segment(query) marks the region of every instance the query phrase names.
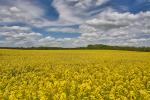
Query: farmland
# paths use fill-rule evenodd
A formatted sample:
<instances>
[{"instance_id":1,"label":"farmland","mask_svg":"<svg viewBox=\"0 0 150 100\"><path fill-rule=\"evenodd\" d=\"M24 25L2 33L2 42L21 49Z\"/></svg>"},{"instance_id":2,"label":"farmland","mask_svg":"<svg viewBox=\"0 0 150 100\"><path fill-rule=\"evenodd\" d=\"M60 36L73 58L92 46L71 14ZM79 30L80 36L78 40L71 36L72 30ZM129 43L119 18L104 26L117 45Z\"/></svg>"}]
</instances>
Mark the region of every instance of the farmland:
<instances>
[{"instance_id":1,"label":"farmland","mask_svg":"<svg viewBox=\"0 0 150 100\"><path fill-rule=\"evenodd\" d=\"M148 52L125 51L113 50L52 50L21 50L1 49L0 52L0 99L5 100L18 100L16 99L23 100L149 100L150 96L150 53Z\"/></svg>"}]
</instances>

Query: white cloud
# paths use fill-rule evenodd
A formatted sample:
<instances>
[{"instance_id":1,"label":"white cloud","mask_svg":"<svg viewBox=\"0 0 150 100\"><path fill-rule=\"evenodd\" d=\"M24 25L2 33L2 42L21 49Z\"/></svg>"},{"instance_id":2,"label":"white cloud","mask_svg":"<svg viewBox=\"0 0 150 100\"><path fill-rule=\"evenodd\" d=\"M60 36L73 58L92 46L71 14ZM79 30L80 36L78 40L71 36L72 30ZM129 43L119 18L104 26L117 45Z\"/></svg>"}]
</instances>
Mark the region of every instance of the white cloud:
<instances>
[{"instance_id":1,"label":"white cloud","mask_svg":"<svg viewBox=\"0 0 150 100\"><path fill-rule=\"evenodd\" d=\"M0 43L1 45L2 46L7 47L5 46L16 47L23 47L21 46L26 47L35 46L37 42L41 37L42 39L42 35L39 33L35 33L31 32L33 33L22 33L11 35L9 34L11 33L5 33L4 32L5 36L7 35L8 36L4 38L6 39L4 41Z\"/></svg>"},{"instance_id":2,"label":"white cloud","mask_svg":"<svg viewBox=\"0 0 150 100\"><path fill-rule=\"evenodd\" d=\"M89 44L101 44L116 45L120 45L139 46L150 46L150 34L149 30L150 26L150 12L142 12L137 14L125 13L120 13L112 11L107 11L109 12L103 12L94 18L88 20L84 23L80 25L79 32L82 33L80 37L72 38L60 38L58 39L50 36L46 37L36 33L37 34L31 34L31 32L27 32L28 28L19 27L21 28L15 26L10 28L6 27L7 28L13 30L11 33L13 37L11 37L9 32L7 32L7 41L11 41L11 43L18 45L22 45L31 46L31 42L33 46L48 46L55 47L59 46L64 47L68 47L85 46ZM63 29L55 28L50 28L47 30L52 31L56 31L59 29L60 32L70 32L77 31L71 28L61 28ZM17 29L20 29L20 31L26 31L27 34L23 34L18 33L16 35L13 31Z\"/></svg>"},{"instance_id":3,"label":"white cloud","mask_svg":"<svg viewBox=\"0 0 150 100\"><path fill-rule=\"evenodd\" d=\"M150 11L137 13L138 14L124 13L120 13L110 8L102 9L97 9L91 10L89 9L102 5L109 0L54 0L52 5L55 7L59 14L59 19L56 21L50 21L42 16L45 14L44 9L34 4L28 0L18 0L16 1L11 1L11 5L0 5L0 21L8 23L11 22L21 22L28 23L29 27L15 26L6 26L0 27L0 38L4 38L0 42L0 46L52 46L58 47L56 46L66 47L85 46L89 44L98 44L121 45L144 46L150 46ZM54 32L63 32L70 33L74 32L74 33L78 32L82 33L80 37L72 38L56 38L49 36L45 36L40 33L36 33L31 30L30 26L41 27L47 27L52 25L57 26L70 25L74 24L79 24L81 28L77 29L67 27L63 28L55 27L46 29L45 31ZM99 14L92 16L91 15L99 12Z\"/></svg>"},{"instance_id":4,"label":"white cloud","mask_svg":"<svg viewBox=\"0 0 150 100\"><path fill-rule=\"evenodd\" d=\"M91 11L87 11L92 7L96 7L95 6L101 5L109 0L54 0L53 2L53 6L56 8L60 15L59 21L61 22L70 23L74 23L79 24L83 22L87 19L87 15L88 16L90 17Z\"/></svg>"},{"instance_id":5,"label":"white cloud","mask_svg":"<svg viewBox=\"0 0 150 100\"><path fill-rule=\"evenodd\" d=\"M11 6L10 11L15 12L21 12L19 11L21 10L16 7L12 7Z\"/></svg>"},{"instance_id":6,"label":"white cloud","mask_svg":"<svg viewBox=\"0 0 150 100\"><path fill-rule=\"evenodd\" d=\"M97 1L96 4L97 5L101 5L109 0L95 0Z\"/></svg>"},{"instance_id":7,"label":"white cloud","mask_svg":"<svg viewBox=\"0 0 150 100\"><path fill-rule=\"evenodd\" d=\"M79 31L79 30L75 28L65 27L62 28L58 27L54 27L52 28L48 28L47 31L50 32L58 32L71 33L78 33Z\"/></svg>"},{"instance_id":8,"label":"white cloud","mask_svg":"<svg viewBox=\"0 0 150 100\"><path fill-rule=\"evenodd\" d=\"M35 5L29 1L27 0L13 0L15 1L10 1L10 4L8 5L1 5L0 8L0 21L3 22L24 22L30 24L31 21L36 19L38 18L42 18L43 13L44 15L44 10L41 8Z\"/></svg>"},{"instance_id":9,"label":"white cloud","mask_svg":"<svg viewBox=\"0 0 150 100\"><path fill-rule=\"evenodd\" d=\"M59 45L59 42L56 42L56 39L50 36L46 36L48 37L42 38L39 40L38 40L36 45L38 46L42 46L55 47Z\"/></svg>"},{"instance_id":10,"label":"white cloud","mask_svg":"<svg viewBox=\"0 0 150 100\"><path fill-rule=\"evenodd\" d=\"M53 2L53 6L56 8L59 13L59 18L60 16L59 21L61 21L67 23L79 23L83 21L79 18L81 17L77 17L76 14L78 12L75 8L73 13L73 8L68 5L66 4L68 3L63 0L54 0Z\"/></svg>"},{"instance_id":11,"label":"white cloud","mask_svg":"<svg viewBox=\"0 0 150 100\"><path fill-rule=\"evenodd\" d=\"M2 32L3 31L27 31L32 30L28 27L13 26L9 27L10 26L2 26L4 27L0 27L0 31Z\"/></svg>"},{"instance_id":12,"label":"white cloud","mask_svg":"<svg viewBox=\"0 0 150 100\"><path fill-rule=\"evenodd\" d=\"M95 18L88 20L82 25L80 27L81 31L82 29L82 33L81 37L85 40L87 39L87 35L89 37L90 41L92 41L91 43L95 42L98 43L102 43L114 45L124 45L141 46L141 41L146 41L146 43L145 45L149 44L150 46L150 39L149 41L150 36L149 32L150 24L150 12L142 12L137 14L125 13L121 13L110 11L106 12L106 11L101 13ZM144 46L144 42L142 45ZM131 42L132 40L132 44Z\"/></svg>"},{"instance_id":13,"label":"white cloud","mask_svg":"<svg viewBox=\"0 0 150 100\"><path fill-rule=\"evenodd\" d=\"M0 46L6 46L4 47L8 46L12 47L12 46L16 47L17 46L21 47L22 46L27 46L25 47L30 46L34 46L37 42L39 39L43 38L43 35L41 33L37 33L33 32L32 31L29 27L13 26L2 26L4 27L0 27L0 38L2 38L0 44Z\"/></svg>"}]
</instances>

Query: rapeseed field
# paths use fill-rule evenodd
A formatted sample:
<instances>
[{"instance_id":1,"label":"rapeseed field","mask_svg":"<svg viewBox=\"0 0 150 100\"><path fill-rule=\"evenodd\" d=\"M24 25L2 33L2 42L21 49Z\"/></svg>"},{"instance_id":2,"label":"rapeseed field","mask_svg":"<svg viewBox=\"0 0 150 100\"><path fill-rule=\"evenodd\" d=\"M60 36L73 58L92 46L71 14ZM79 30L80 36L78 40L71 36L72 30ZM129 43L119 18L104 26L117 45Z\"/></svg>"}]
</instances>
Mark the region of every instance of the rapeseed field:
<instances>
[{"instance_id":1,"label":"rapeseed field","mask_svg":"<svg viewBox=\"0 0 150 100\"><path fill-rule=\"evenodd\" d=\"M121 51L105 50L48 50L13 50L1 49L0 52L0 100L150 100L150 53L142 52Z\"/></svg>"}]
</instances>

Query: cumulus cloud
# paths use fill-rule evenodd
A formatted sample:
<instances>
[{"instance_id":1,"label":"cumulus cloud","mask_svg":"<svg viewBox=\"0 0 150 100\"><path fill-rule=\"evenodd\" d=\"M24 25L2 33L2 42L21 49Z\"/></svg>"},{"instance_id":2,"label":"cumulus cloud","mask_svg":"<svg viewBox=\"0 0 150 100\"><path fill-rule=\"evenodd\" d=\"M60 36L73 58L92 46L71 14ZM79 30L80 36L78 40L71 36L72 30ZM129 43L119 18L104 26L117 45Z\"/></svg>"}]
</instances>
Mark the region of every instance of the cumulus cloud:
<instances>
[{"instance_id":1,"label":"cumulus cloud","mask_svg":"<svg viewBox=\"0 0 150 100\"><path fill-rule=\"evenodd\" d=\"M108 7L102 8L98 8L110 0L53 0L52 6L56 9L59 14L58 20L52 21L47 19L43 17L46 11L41 6L37 5L31 0L15 0L13 1L9 1L9 4L0 5L0 24L7 23L15 23L20 22L25 24L24 26L14 25L4 25L0 26L0 46L45 46L58 47L56 46L65 47L76 47L85 46L89 44L100 44L119 45L142 46L150 46L150 11L142 12L134 14L130 12L120 12L115 9ZM80 37L68 38L69 37L63 38L55 38L47 34L41 32L44 31L48 32L81 33ZM79 29L71 27L58 27L61 26L68 26L71 25L79 25ZM35 32L31 29L35 27L39 30L35 30L40 32ZM49 27L51 26L57 26L55 27Z\"/></svg>"},{"instance_id":2,"label":"cumulus cloud","mask_svg":"<svg viewBox=\"0 0 150 100\"><path fill-rule=\"evenodd\" d=\"M15 12L20 12L21 10L16 7L12 7L11 6L10 11Z\"/></svg>"},{"instance_id":3,"label":"cumulus cloud","mask_svg":"<svg viewBox=\"0 0 150 100\"><path fill-rule=\"evenodd\" d=\"M96 36L90 39L92 40L90 41L97 41L97 43L103 43L104 39L106 42L104 43L108 44L121 45L129 45L138 46L138 44L141 46L140 44L141 40L147 42L146 45L146 47L148 43L150 46L150 42L149 40L150 36L149 32L150 22L150 13L149 11L147 12L143 12L136 14L127 13L109 12L103 12L99 14L96 18L88 20L80 27L82 31L83 35L81 36L87 36L92 37L90 36ZM98 41L94 38L97 37L99 37ZM92 34L90 35L88 34ZM131 42L132 40L132 44ZM88 31L90 32L87 32ZM148 35L145 35L146 34ZM126 44L123 44L124 43Z\"/></svg>"},{"instance_id":4,"label":"cumulus cloud","mask_svg":"<svg viewBox=\"0 0 150 100\"><path fill-rule=\"evenodd\" d=\"M60 21L72 23L76 23L80 24L81 23L85 21L83 20L86 20L88 16L90 17L91 12L94 12L92 11L88 11L93 7L99 6L108 1L109 0L54 0L53 2L53 6L56 8L60 15Z\"/></svg>"},{"instance_id":5,"label":"cumulus cloud","mask_svg":"<svg viewBox=\"0 0 150 100\"><path fill-rule=\"evenodd\" d=\"M10 33L6 33L2 34L0 34L5 36L5 40L1 41L1 46L6 47L8 46L13 47L28 47L35 46L37 42L41 37L42 35L39 33L21 33L12 35L12 33L10 36Z\"/></svg>"},{"instance_id":6,"label":"cumulus cloud","mask_svg":"<svg viewBox=\"0 0 150 100\"><path fill-rule=\"evenodd\" d=\"M35 41L37 41L43 37L41 33L37 33L33 32L32 31L29 27L13 26L2 26L4 27L0 27L0 37L1 39L0 46L6 47L8 46L12 47L16 46L14 47L19 46L19 47L23 46L27 46L25 47L30 46L34 46L37 42Z\"/></svg>"},{"instance_id":7,"label":"cumulus cloud","mask_svg":"<svg viewBox=\"0 0 150 100\"><path fill-rule=\"evenodd\" d=\"M79 31L79 30L75 28L65 27L54 27L52 28L48 28L47 31L50 32L57 32L70 33L78 33Z\"/></svg>"},{"instance_id":8,"label":"cumulus cloud","mask_svg":"<svg viewBox=\"0 0 150 100\"><path fill-rule=\"evenodd\" d=\"M1 33L3 30L3 32L8 31L27 31L32 30L28 27L13 26L9 27L10 26L4 26L0 27L0 29Z\"/></svg>"},{"instance_id":9,"label":"cumulus cloud","mask_svg":"<svg viewBox=\"0 0 150 100\"><path fill-rule=\"evenodd\" d=\"M42 17L44 13L44 10L36 5L30 2L32 1L28 0L12 0L14 1L9 1L9 6L8 4L4 5L0 5L0 21L3 22L7 23L18 22L22 22L28 24L36 23L37 19L41 20L43 19ZM8 0L6 0L7 3Z\"/></svg>"}]
</instances>

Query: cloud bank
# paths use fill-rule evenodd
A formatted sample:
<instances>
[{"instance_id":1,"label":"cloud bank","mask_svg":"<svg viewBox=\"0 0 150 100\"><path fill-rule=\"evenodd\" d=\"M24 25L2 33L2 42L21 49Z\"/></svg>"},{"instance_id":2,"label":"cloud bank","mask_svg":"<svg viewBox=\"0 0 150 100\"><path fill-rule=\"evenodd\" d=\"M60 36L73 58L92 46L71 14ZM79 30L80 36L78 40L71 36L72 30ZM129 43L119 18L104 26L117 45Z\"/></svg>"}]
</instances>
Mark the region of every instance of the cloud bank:
<instances>
[{"instance_id":1,"label":"cloud bank","mask_svg":"<svg viewBox=\"0 0 150 100\"><path fill-rule=\"evenodd\" d=\"M49 4L47 8L51 7L55 8L55 13L58 13L58 16L51 14L54 10L49 9L47 10L51 10L50 13L46 13L47 9L42 6L42 2L31 0L12 0L14 1L6 0L0 0L0 47L22 47L41 46L58 47L56 46L65 47L76 47L85 46L89 44L101 44L116 45L139 46L150 46L150 14L149 7L145 6L140 10L135 10L135 12L131 11L130 4L122 5L121 3L120 5L116 3L114 7L113 4L115 3L111 3L111 0L54 0ZM146 4L145 3L149 4L149 1L144 1L139 2L139 0L135 0L133 4L138 5ZM73 34L71 33L77 34L81 33L79 36L75 36L70 38L68 34ZM55 37L51 35L52 32L60 33ZM61 37L59 34L66 34L65 37ZM55 17L55 20L49 18L47 17ZM43 1L43 5L47 6L46 5ZM142 11L146 8L147 10Z\"/></svg>"}]
</instances>

